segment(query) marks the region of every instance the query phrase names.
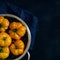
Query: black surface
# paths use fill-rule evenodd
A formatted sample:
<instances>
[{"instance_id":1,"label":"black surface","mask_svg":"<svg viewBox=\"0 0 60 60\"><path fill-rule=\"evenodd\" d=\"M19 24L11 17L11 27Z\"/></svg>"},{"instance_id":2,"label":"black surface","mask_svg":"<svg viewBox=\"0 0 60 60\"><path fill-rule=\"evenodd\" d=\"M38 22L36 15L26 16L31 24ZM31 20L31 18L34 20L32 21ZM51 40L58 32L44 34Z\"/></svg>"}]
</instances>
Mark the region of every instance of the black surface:
<instances>
[{"instance_id":1,"label":"black surface","mask_svg":"<svg viewBox=\"0 0 60 60\"><path fill-rule=\"evenodd\" d=\"M31 60L60 60L60 1L52 0L15 0L11 1L13 0L7 0L10 2L18 6L31 12L39 18L39 24L38 22L39 25L38 30L36 35L36 39L34 48L31 52L30 50L31 56Z\"/></svg>"}]
</instances>

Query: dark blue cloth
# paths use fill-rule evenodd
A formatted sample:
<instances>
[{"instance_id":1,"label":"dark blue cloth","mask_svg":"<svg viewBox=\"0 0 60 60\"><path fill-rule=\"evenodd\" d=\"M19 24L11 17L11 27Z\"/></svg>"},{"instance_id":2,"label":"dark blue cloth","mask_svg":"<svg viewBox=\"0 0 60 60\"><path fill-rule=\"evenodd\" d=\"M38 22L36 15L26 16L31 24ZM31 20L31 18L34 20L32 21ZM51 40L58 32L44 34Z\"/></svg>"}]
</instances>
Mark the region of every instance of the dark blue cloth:
<instances>
[{"instance_id":1,"label":"dark blue cloth","mask_svg":"<svg viewBox=\"0 0 60 60\"><path fill-rule=\"evenodd\" d=\"M13 14L19 17L25 21L29 27L31 32L32 37L30 49L31 51L34 45L36 33L37 29L37 27L38 23L37 25L38 21L37 17L34 16L29 12L23 9L21 9L21 8L14 5L8 2L0 2L0 14L4 14L8 13L9 14Z\"/></svg>"}]
</instances>

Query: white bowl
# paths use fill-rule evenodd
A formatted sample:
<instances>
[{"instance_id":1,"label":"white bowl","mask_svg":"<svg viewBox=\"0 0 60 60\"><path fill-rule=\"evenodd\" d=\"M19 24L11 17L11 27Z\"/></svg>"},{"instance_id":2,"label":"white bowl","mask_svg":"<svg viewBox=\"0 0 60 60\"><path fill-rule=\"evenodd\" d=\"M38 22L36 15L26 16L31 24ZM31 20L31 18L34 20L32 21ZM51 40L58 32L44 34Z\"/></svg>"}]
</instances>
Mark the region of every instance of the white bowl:
<instances>
[{"instance_id":1,"label":"white bowl","mask_svg":"<svg viewBox=\"0 0 60 60\"><path fill-rule=\"evenodd\" d=\"M12 60L18 60L23 58L28 51L30 47L31 41L31 33L29 28L27 24L20 18L14 15L10 14L0 14L0 16L4 16L12 18L14 18L18 21L19 21L25 26L27 30L27 35L28 33L27 37L28 35L28 40L27 45L25 49L23 54L18 57Z\"/></svg>"}]
</instances>

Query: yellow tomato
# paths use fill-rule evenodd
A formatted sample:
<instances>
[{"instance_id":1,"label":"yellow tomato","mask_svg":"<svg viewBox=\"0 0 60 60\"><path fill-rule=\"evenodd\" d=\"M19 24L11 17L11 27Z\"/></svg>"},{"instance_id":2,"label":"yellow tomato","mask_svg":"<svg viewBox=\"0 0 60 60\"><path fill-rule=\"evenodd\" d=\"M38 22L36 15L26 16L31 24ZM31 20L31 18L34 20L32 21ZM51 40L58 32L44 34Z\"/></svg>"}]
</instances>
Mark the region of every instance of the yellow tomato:
<instances>
[{"instance_id":1,"label":"yellow tomato","mask_svg":"<svg viewBox=\"0 0 60 60\"><path fill-rule=\"evenodd\" d=\"M13 55L17 55L15 56L22 54L24 51L24 44L22 40L18 40L13 43L15 44L11 44L10 49Z\"/></svg>"},{"instance_id":2,"label":"yellow tomato","mask_svg":"<svg viewBox=\"0 0 60 60\"><path fill-rule=\"evenodd\" d=\"M7 19L2 16L0 16L0 31L6 31L4 30L8 29L9 23L8 19Z\"/></svg>"},{"instance_id":3,"label":"yellow tomato","mask_svg":"<svg viewBox=\"0 0 60 60\"><path fill-rule=\"evenodd\" d=\"M1 32L0 35L0 46L10 46L10 45L12 41L11 37L6 33L5 32Z\"/></svg>"},{"instance_id":4,"label":"yellow tomato","mask_svg":"<svg viewBox=\"0 0 60 60\"><path fill-rule=\"evenodd\" d=\"M4 19L4 17L2 16L0 16L0 23L2 23Z\"/></svg>"},{"instance_id":5,"label":"yellow tomato","mask_svg":"<svg viewBox=\"0 0 60 60\"><path fill-rule=\"evenodd\" d=\"M8 47L0 47L0 59L2 60L6 59L9 55L10 52Z\"/></svg>"}]
</instances>

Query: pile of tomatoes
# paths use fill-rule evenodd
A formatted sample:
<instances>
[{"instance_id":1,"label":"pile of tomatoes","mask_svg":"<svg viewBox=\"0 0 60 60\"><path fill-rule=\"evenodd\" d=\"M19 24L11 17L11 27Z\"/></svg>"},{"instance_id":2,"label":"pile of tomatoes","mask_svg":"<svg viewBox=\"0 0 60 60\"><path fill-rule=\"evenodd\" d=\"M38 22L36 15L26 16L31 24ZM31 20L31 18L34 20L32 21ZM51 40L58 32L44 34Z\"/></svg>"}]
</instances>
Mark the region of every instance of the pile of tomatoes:
<instances>
[{"instance_id":1,"label":"pile of tomatoes","mask_svg":"<svg viewBox=\"0 0 60 60\"><path fill-rule=\"evenodd\" d=\"M17 56L23 53L24 52L24 48L25 46L23 40L21 40L21 36L22 37L25 35L26 31L26 27L20 22L9 22L9 20L3 16L0 16L0 59L5 59L9 56L10 52L15 56ZM9 27L8 33L9 32L8 34L6 31ZM14 41L15 39L14 43L12 42L14 38Z\"/></svg>"}]
</instances>

